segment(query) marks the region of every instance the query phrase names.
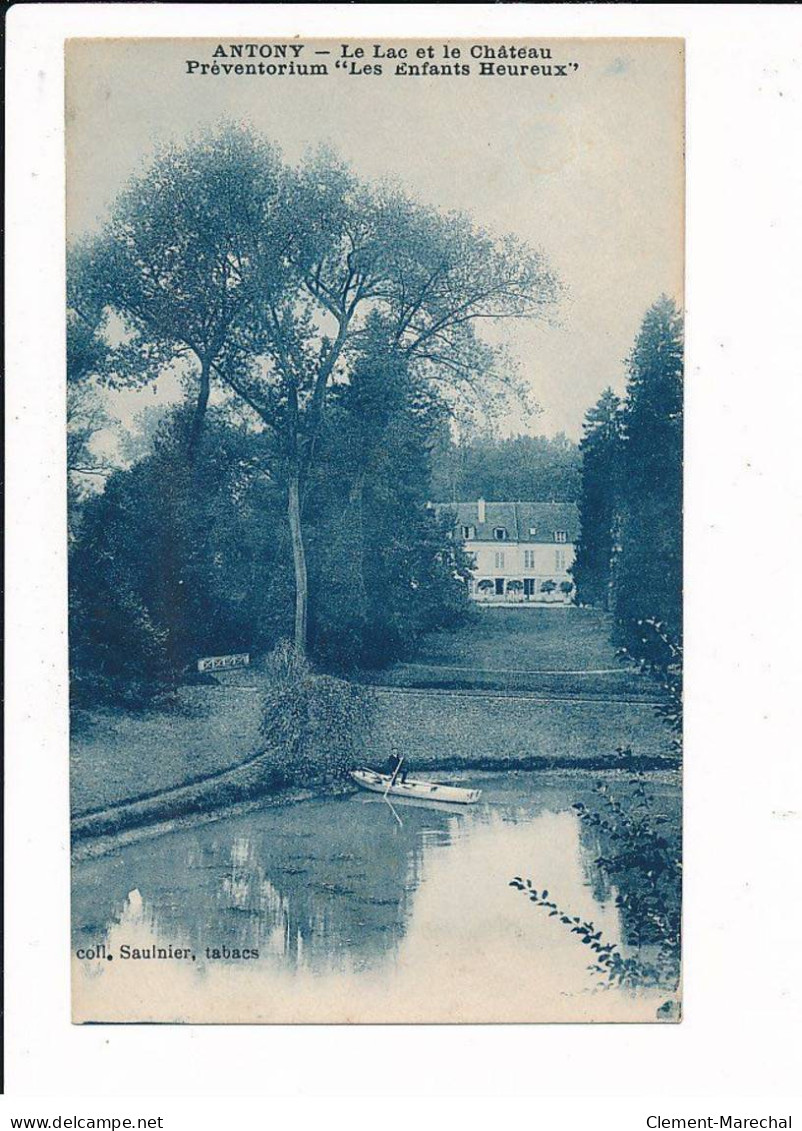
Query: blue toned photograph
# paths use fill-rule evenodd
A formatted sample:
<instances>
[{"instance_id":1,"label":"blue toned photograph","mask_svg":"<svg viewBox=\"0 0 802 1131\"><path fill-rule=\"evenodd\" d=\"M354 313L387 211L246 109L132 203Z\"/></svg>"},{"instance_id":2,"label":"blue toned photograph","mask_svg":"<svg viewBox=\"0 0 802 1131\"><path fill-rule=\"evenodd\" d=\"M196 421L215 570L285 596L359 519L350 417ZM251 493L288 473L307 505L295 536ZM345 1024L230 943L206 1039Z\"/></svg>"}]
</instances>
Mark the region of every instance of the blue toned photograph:
<instances>
[{"instance_id":1,"label":"blue toned photograph","mask_svg":"<svg viewBox=\"0 0 802 1131\"><path fill-rule=\"evenodd\" d=\"M684 44L680 39L608 39L335 41L78 39L67 42L67 405L73 1016L74 1022L297 1023L680 1022L681 913Z\"/></svg>"}]
</instances>

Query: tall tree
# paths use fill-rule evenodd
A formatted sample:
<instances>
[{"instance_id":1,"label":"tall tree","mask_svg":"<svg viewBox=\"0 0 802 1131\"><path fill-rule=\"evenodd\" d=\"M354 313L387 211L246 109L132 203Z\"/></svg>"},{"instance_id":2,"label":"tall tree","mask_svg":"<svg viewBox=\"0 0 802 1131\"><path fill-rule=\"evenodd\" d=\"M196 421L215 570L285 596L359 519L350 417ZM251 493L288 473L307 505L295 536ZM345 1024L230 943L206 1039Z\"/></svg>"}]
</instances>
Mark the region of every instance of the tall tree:
<instances>
[{"instance_id":1,"label":"tall tree","mask_svg":"<svg viewBox=\"0 0 802 1131\"><path fill-rule=\"evenodd\" d=\"M620 522L620 549L613 558L613 609L619 641L640 656L649 645L642 626L646 620L656 621L675 641L681 641L682 550L683 333L681 316L674 302L663 295L647 312L628 361L629 377L623 422Z\"/></svg>"},{"instance_id":2,"label":"tall tree","mask_svg":"<svg viewBox=\"0 0 802 1131\"><path fill-rule=\"evenodd\" d=\"M280 165L271 146L235 131L165 155L127 190L110 228L93 251L90 265L105 279L108 304L125 316L144 361L162 364L189 350L201 369L195 419L202 422L212 379L252 410L273 441L273 459L286 486L296 594L294 645L303 652L307 641L308 578L303 523L303 488L313 469L331 391L347 378L368 314L379 311L388 322L391 348L405 358L409 369L447 387L455 398L487 391L500 376L497 352L479 338L476 327L482 320L539 316L555 301L559 287L540 254L511 238L496 241L465 218L424 208L399 193L360 182L348 168L324 151L295 171ZM167 234L167 222L177 208L185 226L175 238ZM193 234L201 239L198 265ZM192 192L196 169L201 187Z\"/></svg>"},{"instance_id":3,"label":"tall tree","mask_svg":"<svg viewBox=\"0 0 802 1131\"><path fill-rule=\"evenodd\" d=\"M465 558L426 504L430 496L430 446L446 410L429 382L409 373L405 357L387 346L386 322L373 313L368 320L348 383L333 390L320 453L320 464L313 478L308 517L312 585L310 606L311 640L316 653L341 666L352 664L380 666L406 652L424 630L458 621L467 607Z\"/></svg>"},{"instance_id":4,"label":"tall tree","mask_svg":"<svg viewBox=\"0 0 802 1131\"><path fill-rule=\"evenodd\" d=\"M304 650L307 637L308 582L302 519L302 491L313 464L330 393L337 380L347 381L369 314L379 312L388 324L388 350L404 359L407 371L447 387L456 398L487 390L501 376L495 364L499 354L480 340L475 329L480 320L539 315L556 298L557 284L540 255L512 239L496 241L461 216L442 216L396 193L364 184L328 153L322 152L310 164L290 173L292 214L299 229L284 255L295 271L295 285L274 301L268 292L261 294L261 350L242 367L242 353L224 373L232 388L250 404L276 436L286 469L288 512L296 575L295 647Z\"/></svg>"},{"instance_id":5,"label":"tall tree","mask_svg":"<svg viewBox=\"0 0 802 1131\"><path fill-rule=\"evenodd\" d=\"M621 400L608 387L586 415L580 449L582 457L581 490L579 502L581 531L572 572L579 602L609 610L611 576L620 482L620 468L622 441L622 417Z\"/></svg>"},{"instance_id":6,"label":"tall tree","mask_svg":"<svg viewBox=\"0 0 802 1131\"><path fill-rule=\"evenodd\" d=\"M188 404L171 412L156 431L150 452L130 467L115 471L108 477L104 491L85 500L79 534L70 549L71 661L78 680L102 691L119 693L127 680L157 684L172 680L201 654L268 649L287 632L293 574L285 530L281 488L259 473L260 437L231 423L229 415L213 405L205 425L204 458L191 464L186 458L186 444L194 408Z\"/></svg>"},{"instance_id":7,"label":"tall tree","mask_svg":"<svg viewBox=\"0 0 802 1131\"><path fill-rule=\"evenodd\" d=\"M111 351L103 333L103 309L97 306L87 305L79 311L68 301L66 332L66 391L68 528L70 541L74 538L80 521L81 501L93 488L97 489L113 469L95 452L94 439L109 423L99 395L98 382L106 372Z\"/></svg>"},{"instance_id":8,"label":"tall tree","mask_svg":"<svg viewBox=\"0 0 802 1131\"><path fill-rule=\"evenodd\" d=\"M122 322L121 337L106 366L105 380L114 385L145 384L158 378L166 368L180 362L196 382L195 409L187 443L192 457L197 451L216 367L225 351L231 349L236 330L246 330L251 317L252 283L250 232L258 228L262 242L284 243L281 168L275 149L246 131L229 130L181 148L172 145L160 153L147 175L133 179L115 203L110 220L99 238L87 240L72 249L68 263L68 303L79 320L86 321L87 311L112 310ZM275 268L280 260L274 255L270 263Z\"/></svg>"}]
</instances>

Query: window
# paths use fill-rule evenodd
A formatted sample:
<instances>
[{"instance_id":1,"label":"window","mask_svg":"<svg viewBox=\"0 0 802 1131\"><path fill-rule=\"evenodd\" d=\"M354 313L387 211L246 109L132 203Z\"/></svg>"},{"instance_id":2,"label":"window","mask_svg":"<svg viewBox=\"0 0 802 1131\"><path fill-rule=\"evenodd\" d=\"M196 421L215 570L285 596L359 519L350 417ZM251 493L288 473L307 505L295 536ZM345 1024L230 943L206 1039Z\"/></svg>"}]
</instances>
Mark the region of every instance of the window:
<instances>
[{"instance_id":1,"label":"window","mask_svg":"<svg viewBox=\"0 0 802 1131\"><path fill-rule=\"evenodd\" d=\"M537 527L535 526L530 526L529 529L529 535L530 537L534 537L537 533Z\"/></svg>"},{"instance_id":2,"label":"window","mask_svg":"<svg viewBox=\"0 0 802 1131\"><path fill-rule=\"evenodd\" d=\"M474 526L464 525L460 527L461 538L464 540L470 540L475 538L476 534L476 530Z\"/></svg>"},{"instance_id":3,"label":"window","mask_svg":"<svg viewBox=\"0 0 802 1131\"><path fill-rule=\"evenodd\" d=\"M565 571L565 557L566 559L565 551L557 550L555 553L555 571Z\"/></svg>"},{"instance_id":4,"label":"window","mask_svg":"<svg viewBox=\"0 0 802 1131\"><path fill-rule=\"evenodd\" d=\"M524 569L535 569L535 550L524 550Z\"/></svg>"},{"instance_id":5,"label":"window","mask_svg":"<svg viewBox=\"0 0 802 1131\"><path fill-rule=\"evenodd\" d=\"M505 569L505 556L504 552L495 552L495 569Z\"/></svg>"},{"instance_id":6,"label":"window","mask_svg":"<svg viewBox=\"0 0 802 1131\"><path fill-rule=\"evenodd\" d=\"M507 533L506 528L500 527L495 527L493 533L494 539L500 541L505 541L507 537Z\"/></svg>"},{"instance_id":7,"label":"window","mask_svg":"<svg viewBox=\"0 0 802 1131\"><path fill-rule=\"evenodd\" d=\"M567 543L567 531L554 531L554 541L558 543Z\"/></svg>"}]
</instances>

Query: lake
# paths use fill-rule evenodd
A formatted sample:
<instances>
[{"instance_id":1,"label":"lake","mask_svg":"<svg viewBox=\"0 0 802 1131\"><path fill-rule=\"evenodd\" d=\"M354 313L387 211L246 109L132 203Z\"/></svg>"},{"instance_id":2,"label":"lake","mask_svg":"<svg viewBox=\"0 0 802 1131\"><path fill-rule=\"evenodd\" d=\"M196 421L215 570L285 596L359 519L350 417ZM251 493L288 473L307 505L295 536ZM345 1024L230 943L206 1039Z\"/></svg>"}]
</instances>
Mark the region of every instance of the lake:
<instances>
[{"instance_id":1,"label":"lake","mask_svg":"<svg viewBox=\"0 0 802 1131\"><path fill-rule=\"evenodd\" d=\"M588 973L589 948L563 924L509 885L513 876L528 878L570 915L592 920L605 939L631 951L637 931L616 906L617 887L595 862L601 851L596 831L577 816L573 803L595 804L593 786L600 779L626 799L628 785L614 774L556 771L552 773L438 774L438 778L483 789L479 804L464 808L407 802L387 803L378 795L362 793L277 806L123 845L105 856L76 863L73 870L73 990L75 1020L290 1022L655 1020L657 1008L673 995L663 989L598 988L598 977ZM678 827L679 783L665 774L649 778L667 826ZM149 958L157 947L167 957Z\"/></svg>"}]
</instances>

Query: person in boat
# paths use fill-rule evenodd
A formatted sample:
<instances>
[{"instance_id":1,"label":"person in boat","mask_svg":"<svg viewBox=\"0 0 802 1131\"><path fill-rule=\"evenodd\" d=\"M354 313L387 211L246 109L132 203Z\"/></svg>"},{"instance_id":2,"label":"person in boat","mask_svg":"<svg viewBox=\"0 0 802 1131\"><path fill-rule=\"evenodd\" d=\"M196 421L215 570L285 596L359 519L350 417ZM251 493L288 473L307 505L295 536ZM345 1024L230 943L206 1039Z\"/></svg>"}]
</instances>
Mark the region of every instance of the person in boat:
<instances>
[{"instance_id":1,"label":"person in boat","mask_svg":"<svg viewBox=\"0 0 802 1131\"><path fill-rule=\"evenodd\" d=\"M388 772L393 781L405 782L407 774L406 771L401 769L404 759L393 751L388 758Z\"/></svg>"}]
</instances>

